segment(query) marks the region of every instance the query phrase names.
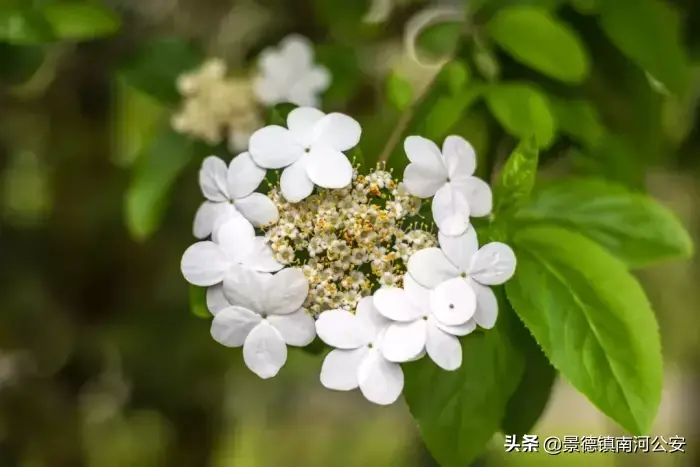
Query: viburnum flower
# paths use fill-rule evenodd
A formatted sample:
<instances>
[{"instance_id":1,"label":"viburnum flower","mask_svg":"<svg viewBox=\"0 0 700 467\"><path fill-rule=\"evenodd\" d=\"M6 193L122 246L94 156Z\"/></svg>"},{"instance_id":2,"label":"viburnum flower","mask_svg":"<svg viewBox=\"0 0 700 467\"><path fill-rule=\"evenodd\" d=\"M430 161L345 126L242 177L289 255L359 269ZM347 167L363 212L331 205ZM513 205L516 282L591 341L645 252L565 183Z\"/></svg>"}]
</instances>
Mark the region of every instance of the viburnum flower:
<instances>
[{"instance_id":1,"label":"viburnum flower","mask_svg":"<svg viewBox=\"0 0 700 467\"><path fill-rule=\"evenodd\" d=\"M331 81L331 76L327 68L314 63L314 53L313 44L307 39L298 35L291 35L282 40L278 48L268 48L262 51L259 58L259 73L254 79L253 89L256 95L263 104L271 106L281 103L288 102L301 106L319 106L319 95L327 89Z\"/></svg>"},{"instance_id":2,"label":"viburnum flower","mask_svg":"<svg viewBox=\"0 0 700 467\"><path fill-rule=\"evenodd\" d=\"M384 357L393 362L404 362L417 359L426 352L437 365L448 371L455 370L461 366L462 358L462 348L456 336L463 336L472 332L476 327L474 320L469 319L465 323L456 326L443 323L430 309L430 290L417 283L408 273L403 280L403 288L387 287L378 289L374 295L374 305L381 314L393 322L389 325L384 336L382 351Z\"/></svg>"},{"instance_id":3,"label":"viburnum flower","mask_svg":"<svg viewBox=\"0 0 700 467\"><path fill-rule=\"evenodd\" d=\"M261 235L256 237L252 224L240 214L236 213L231 217L220 223L215 230L211 241L201 241L190 246L183 255L181 262L181 270L185 279L193 285L202 286L211 286L221 283L226 278L230 277L233 266L242 265L257 272L276 272L284 267L274 259L272 250Z\"/></svg>"},{"instance_id":4,"label":"viburnum flower","mask_svg":"<svg viewBox=\"0 0 700 467\"><path fill-rule=\"evenodd\" d=\"M320 314L316 322L316 330L319 337L327 344L335 348L324 359L320 376L321 382L325 387L335 390L348 391L359 387L363 395L371 402L382 405L388 405L396 401L402 392L404 381L403 372L399 364L387 360L382 353L384 335L390 322L379 313L374 306L372 297L364 297L358 304L355 315L344 309L329 310Z\"/></svg>"},{"instance_id":5,"label":"viburnum flower","mask_svg":"<svg viewBox=\"0 0 700 467\"><path fill-rule=\"evenodd\" d=\"M249 147L251 157L258 166L269 169L285 168L280 179L281 192L288 202L299 202L311 194L315 185L325 188L338 189L346 187L351 183L353 172L351 163L343 152L352 148L360 141L361 127L357 121L343 114L337 113L325 114L319 110L308 107L299 107L290 112L287 119L287 128L276 125L271 125L258 130L251 136Z\"/></svg>"},{"instance_id":6,"label":"viburnum flower","mask_svg":"<svg viewBox=\"0 0 700 467\"><path fill-rule=\"evenodd\" d=\"M244 360L249 369L264 379L274 377L287 360L287 345L298 346L307 346L316 337L314 319L301 308L308 293L308 282L300 268L286 268L274 274L259 273L239 266L233 266L231 270L231 280L226 282L223 290L230 303L236 304L226 307L215 315L211 328L212 337L221 344L230 347L243 347Z\"/></svg>"},{"instance_id":7,"label":"viburnum flower","mask_svg":"<svg viewBox=\"0 0 700 467\"><path fill-rule=\"evenodd\" d=\"M439 230L445 235L456 236L460 235L468 229L470 216L479 217L488 215L492 208L492 192L487 183L473 175L476 168L476 156L473 147L465 140L458 136L448 136L443 143L442 151L430 140L417 136L409 136L404 142L404 150L411 163L405 169L403 183L410 194L422 198L434 197L432 203L433 218Z\"/></svg>"},{"instance_id":8,"label":"viburnum flower","mask_svg":"<svg viewBox=\"0 0 700 467\"><path fill-rule=\"evenodd\" d=\"M224 161L217 157L211 156L204 159L199 174L199 181L202 193L207 199L200 207L195 215L194 228L194 235L201 239L210 235L219 219L238 211L255 226L262 226L276 222L280 216L277 207L266 195L254 192L259 186L266 174L266 170L255 165L249 153L245 152L232 159L228 167Z\"/></svg>"},{"instance_id":9,"label":"viburnum flower","mask_svg":"<svg viewBox=\"0 0 700 467\"><path fill-rule=\"evenodd\" d=\"M516 264L516 258L514 252L508 245L498 242L489 243L479 248L476 232L471 228L459 237L453 237L438 233L439 248L428 248L415 252L408 261L408 272L417 283L431 290L430 301L430 310L445 324L454 325L462 324L472 317L479 326L490 330L495 324L498 312L498 304L493 292L488 286L502 284L514 275Z\"/></svg>"}]
</instances>

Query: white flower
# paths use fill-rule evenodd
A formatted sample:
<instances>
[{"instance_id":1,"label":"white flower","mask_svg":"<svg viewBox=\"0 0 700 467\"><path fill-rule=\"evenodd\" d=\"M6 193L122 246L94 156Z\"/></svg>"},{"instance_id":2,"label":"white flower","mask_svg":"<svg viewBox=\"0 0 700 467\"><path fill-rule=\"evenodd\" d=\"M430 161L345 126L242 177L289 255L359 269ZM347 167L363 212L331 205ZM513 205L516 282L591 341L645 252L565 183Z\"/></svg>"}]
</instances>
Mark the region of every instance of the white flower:
<instances>
[{"instance_id":1,"label":"white flower","mask_svg":"<svg viewBox=\"0 0 700 467\"><path fill-rule=\"evenodd\" d=\"M311 194L315 185L325 188L337 189L346 187L351 183L353 170L351 163L342 152L351 149L359 142L361 131L359 123L350 117L339 113L325 114L319 110L307 107L300 107L290 112L287 119L287 128L275 125L265 127L255 132L251 137L249 147L252 158L258 166L270 169L277 169L285 167L280 180L281 192L289 202L300 202Z\"/></svg>"},{"instance_id":2,"label":"white flower","mask_svg":"<svg viewBox=\"0 0 700 467\"><path fill-rule=\"evenodd\" d=\"M411 163L405 169L403 181L408 192L416 197L427 198L434 196L432 203L432 210L435 223L444 235L457 236L465 232L469 226L469 216L478 217L488 215L492 208L492 192L487 183L473 176L476 166L476 157L473 147L465 140L458 136L448 136L444 141L442 151L430 140L417 136L409 136L404 142L404 149Z\"/></svg>"},{"instance_id":3,"label":"white flower","mask_svg":"<svg viewBox=\"0 0 700 467\"><path fill-rule=\"evenodd\" d=\"M297 35L290 35L281 41L279 48L268 48L262 51L259 58L259 72L254 81L253 88L256 95L263 104L270 106L280 103L289 102L301 106L319 106L319 95L326 90L330 84L331 78L329 71L324 67L314 63L314 55L313 44L305 38Z\"/></svg>"},{"instance_id":4,"label":"white flower","mask_svg":"<svg viewBox=\"0 0 700 467\"><path fill-rule=\"evenodd\" d=\"M391 362L405 362L420 358L425 351L435 363L445 370L455 370L461 366L462 358L462 348L456 336L464 336L473 331L476 326L473 319L457 326L446 324L430 311L430 290L418 283L407 273L404 277L404 288L387 287L379 289L374 295L374 305L381 314L394 322L388 327L384 337L382 353Z\"/></svg>"},{"instance_id":5,"label":"white flower","mask_svg":"<svg viewBox=\"0 0 700 467\"><path fill-rule=\"evenodd\" d=\"M283 266L273 258L273 253L262 236L256 237L254 229L251 223L238 213L220 223L215 230L211 241L201 241L190 246L183 255L181 262L181 270L185 279L193 285L202 286L212 286L224 281L232 267L236 265L242 265L255 271L262 272L272 272L280 270Z\"/></svg>"},{"instance_id":6,"label":"white flower","mask_svg":"<svg viewBox=\"0 0 700 467\"><path fill-rule=\"evenodd\" d=\"M230 347L243 347L243 355L246 365L260 377L266 379L275 376L287 360L287 345L298 346L305 346L311 343L315 337L314 319L301 307L308 294L308 282L300 268L286 268L275 274L259 273L235 265L230 272L231 280L226 282L224 292L230 303L237 304L223 309L214 318L211 328L212 337L221 344Z\"/></svg>"},{"instance_id":7,"label":"white flower","mask_svg":"<svg viewBox=\"0 0 700 467\"><path fill-rule=\"evenodd\" d=\"M254 192L265 177L266 170L257 166L248 153L242 153L233 159L227 168L224 161L217 157L211 156L204 159L199 175L199 181L202 192L207 199L200 207L195 215L194 228L194 236L201 239L211 234L218 220L237 211L239 212L255 226L261 226L276 222L279 217L279 212L273 201L263 194Z\"/></svg>"},{"instance_id":8,"label":"white flower","mask_svg":"<svg viewBox=\"0 0 700 467\"><path fill-rule=\"evenodd\" d=\"M359 387L364 396L370 401L382 405L387 405L396 401L400 395L403 388L404 380L403 372L399 364L387 360L382 353L383 338L390 321L379 314L373 305L373 297L364 297L358 304L355 315L343 309L328 310L320 314L316 323L316 330L319 337L329 345L335 347L326 357L322 366L320 378L323 385L330 389L346 391Z\"/></svg>"},{"instance_id":9,"label":"white flower","mask_svg":"<svg viewBox=\"0 0 700 467\"><path fill-rule=\"evenodd\" d=\"M438 233L440 248L429 248L418 251L411 256L408 263L408 272L418 284L431 289L430 306L432 313L442 322L448 325L460 325L472 318L479 326L489 329L495 325L498 312L497 300L492 290L486 286L502 284L515 274L516 258L513 251L508 245L498 242L489 243L479 248L475 229L471 228L461 236L453 237Z\"/></svg>"}]
</instances>

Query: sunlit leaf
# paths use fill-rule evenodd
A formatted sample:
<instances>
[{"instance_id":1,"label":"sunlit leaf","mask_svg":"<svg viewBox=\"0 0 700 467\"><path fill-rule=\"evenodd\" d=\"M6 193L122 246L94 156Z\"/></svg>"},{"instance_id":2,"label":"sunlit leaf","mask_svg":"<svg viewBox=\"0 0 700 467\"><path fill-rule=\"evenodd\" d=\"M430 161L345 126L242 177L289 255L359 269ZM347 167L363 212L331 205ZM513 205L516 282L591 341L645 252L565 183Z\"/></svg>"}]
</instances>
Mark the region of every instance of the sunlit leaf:
<instances>
[{"instance_id":1,"label":"sunlit leaf","mask_svg":"<svg viewBox=\"0 0 700 467\"><path fill-rule=\"evenodd\" d=\"M516 59L550 77L569 83L581 83L589 74L590 60L583 43L574 30L543 9L524 6L513 6L499 11L488 24L488 31L496 43Z\"/></svg>"},{"instance_id":2,"label":"sunlit leaf","mask_svg":"<svg viewBox=\"0 0 700 467\"><path fill-rule=\"evenodd\" d=\"M632 434L640 435L649 433L660 403L663 380L660 338L654 313L640 285L623 264L594 242L579 234L556 227L543 226L519 229L511 239L519 262L516 274L506 285L508 298L515 310L544 351L551 363L576 388L603 412Z\"/></svg>"},{"instance_id":3,"label":"sunlit leaf","mask_svg":"<svg viewBox=\"0 0 700 467\"><path fill-rule=\"evenodd\" d=\"M411 84L404 78L392 71L387 78L386 87L386 91L389 102L396 108L399 110L405 110L410 105L413 100L414 94Z\"/></svg>"},{"instance_id":4,"label":"sunlit leaf","mask_svg":"<svg viewBox=\"0 0 700 467\"><path fill-rule=\"evenodd\" d=\"M85 2L50 3L39 10L50 24L58 38L84 40L112 35L119 30L121 23L119 17L111 10L98 2L89 1Z\"/></svg>"},{"instance_id":5,"label":"sunlit leaf","mask_svg":"<svg viewBox=\"0 0 700 467\"><path fill-rule=\"evenodd\" d=\"M539 157L534 141L527 140L520 143L509 157L501 172L497 183L494 188L495 204L494 212L497 216L507 212L513 210L527 199L535 184Z\"/></svg>"}]
</instances>

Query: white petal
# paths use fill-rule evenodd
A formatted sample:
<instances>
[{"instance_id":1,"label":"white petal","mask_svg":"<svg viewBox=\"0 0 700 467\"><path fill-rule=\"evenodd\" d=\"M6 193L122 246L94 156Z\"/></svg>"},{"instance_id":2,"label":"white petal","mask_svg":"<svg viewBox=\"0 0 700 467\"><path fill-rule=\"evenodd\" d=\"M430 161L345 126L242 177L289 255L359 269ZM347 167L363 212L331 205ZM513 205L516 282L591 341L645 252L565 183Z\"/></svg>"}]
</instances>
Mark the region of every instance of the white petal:
<instances>
[{"instance_id":1,"label":"white petal","mask_svg":"<svg viewBox=\"0 0 700 467\"><path fill-rule=\"evenodd\" d=\"M306 169L307 157L302 157L296 162L284 169L281 176L280 185L282 194L286 200L292 203L298 202L306 198L313 192L314 184L308 176Z\"/></svg>"},{"instance_id":2,"label":"white petal","mask_svg":"<svg viewBox=\"0 0 700 467\"><path fill-rule=\"evenodd\" d=\"M414 359L425 349L426 337L427 321L421 318L410 322L398 322L389 325L383 337L381 348L382 353L387 360L395 362L406 362Z\"/></svg>"},{"instance_id":3,"label":"white petal","mask_svg":"<svg viewBox=\"0 0 700 467\"><path fill-rule=\"evenodd\" d=\"M346 391L354 389L358 387L358 369L360 364L368 352L368 347L362 347L352 350L347 350L335 349L328 353L323 362L320 377L321 382L323 386L329 389L342 391Z\"/></svg>"},{"instance_id":4,"label":"white petal","mask_svg":"<svg viewBox=\"0 0 700 467\"><path fill-rule=\"evenodd\" d=\"M253 227L249 221L242 216L235 216L221 223L214 232L212 238L222 249L228 258L233 263L239 263L253 251L255 244L255 232Z\"/></svg>"},{"instance_id":5,"label":"white petal","mask_svg":"<svg viewBox=\"0 0 700 467\"><path fill-rule=\"evenodd\" d=\"M214 339L221 344L228 347L238 347L242 346L253 328L257 326L262 320L261 316L245 308L237 306L229 306L215 316L211 326L211 334Z\"/></svg>"},{"instance_id":6,"label":"white petal","mask_svg":"<svg viewBox=\"0 0 700 467\"><path fill-rule=\"evenodd\" d=\"M301 268L286 268L273 275L267 284L266 297L266 305L268 313L281 315L295 312L302 306L308 294L309 286L308 281Z\"/></svg>"},{"instance_id":7,"label":"white petal","mask_svg":"<svg viewBox=\"0 0 700 467\"><path fill-rule=\"evenodd\" d=\"M466 280L459 278L455 278L447 281L437 286L431 293L430 301L431 305L431 310L436 319L444 324L454 326L464 324L474 316L476 305L476 297L474 292Z\"/></svg>"},{"instance_id":8,"label":"white petal","mask_svg":"<svg viewBox=\"0 0 700 467\"><path fill-rule=\"evenodd\" d=\"M454 188L458 190L465 198L469 204L470 212L470 216L475 217L482 217L491 213L493 204L493 197L491 189L487 183L480 179L475 177L468 177L463 180L453 178L451 182Z\"/></svg>"},{"instance_id":9,"label":"white petal","mask_svg":"<svg viewBox=\"0 0 700 467\"><path fill-rule=\"evenodd\" d=\"M223 250L216 244L210 241L203 241L192 245L184 252L181 262L181 270L185 279L193 285L202 286L210 286L218 283L222 281L231 264Z\"/></svg>"},{"instance_id":10,"label":"white petal","mask_svg":"<svg viewBox=\"0 0 700 467\"><path fill-rule=\"evenodd\" d=\"M443 144L442 153L448 173L451 179L471 176L474 172L476 168L476 156L474 148L463 137L452 135L446 138Z\"/></svg>"},{"instance_id":11,"label":"white petal","mask_svg":"<svg viewBox=\"0 0 700 467\"><path fill-rule=\"evenodd\" d=\"M429 319L429 323L431 323L439 328L443 331L451 335L456 336L465 336L473 332L476 328L476 323L474 318L461 325L454 326L446 325L442 323L435 319L434 315L431 315Z\"/></svg>"},{"instance_id":12,"label":"white petal","mask_svg":"<svg viewBox=\"0 0 700 467\"><path fill-rule=\"evenodd\" d=\"M466 231L470 224L469 223L470 210L467 202L463 195L448 183L438 189L432 202L432 211L435 222L439 229L446 235L455 236L460 235Z\"/></svg>"},{"instance_id":13,"label":"white petal","mask_svg":"<svg viewBox=\"0 0 700 467\"><path fill-rule=\"evenodd\" d=\"M427 353L436 364L445 370L450 371L456 370L461 366L462 360L462 348L459 340L455 337L446 333L437 327L432 325L428 326L426 344Z\"/></svg>"},{"instance_id":14,"label":"white petal","mask_svg":"<svg viewBox=\"0 0 700 467\"><path fill-rule=\"evenodd\" d=\"M412 304L404 289L393 287L382 287L374 293L373 300L374 306L382 315L391 320L405 322L409 322L423 317L425 313L418 307Z\"/></svg>"},{"instance_id":15,"label":"white petal","mask_svg":"<svg viewBox=\"0 0 700 467\"><path fill-rule=\"evenodd\" d=\"M241 265L258 272L266 272L270 273L280 270L285 267L274 258L274 253L264 236L257 236L254 240L253 247L247 256L241 259Z\"/></svg>"},{"instance_id":16,"label":"white petal","mask_svg":"<svg viewBox=\"0 0 700 467\"><path fill-rule=\"evenodd\" d=\"M223 284L218 284L207 288L206 295L206 302L208 310L214 315L216 315L222 310L232 305L226 298L224 292L223 288Z\"/></svg>"},{"instance_id":17,"label":"white petal","mask_svg":"<svg viewBox=\"0 0 700 467\"><path fill-rule=\"evenodd\" d=\"M404 383L404 376L399 364L387 361L378 351L371 351L362 361L358 369L358 378L359 386L364 396L371 402L381 405L389 405L396 401L399 397L402 391Z\"/></svg>"},{"instance_id":18,"label":"white petal","mask_svg":"<svg viewBox=\"0 0 700 467\"><path fill-rule=\"evenodd\" d=\"M473 257L479 249L478 241L476 232L474 228L470 227L462 234L458 236L448 236L441 232L438 233L438 238L441 249L449 260L454 265L462 272L468 272Z\"/></svg>"},{"instance_id":19,"label":"white petal","mask_svg":"<svg viewBox=\"0 0 700 467\"><path fill-rule=\"evenodd\" d=\"M229 165L227 172L227 180L228 192L231 199L236 199L243 198L249 195L259 187L266 174L266 169L257 166L248 152L244 152L233 159Z\"/></svg>"},{"instance_id":20,"label":"white petal","mask_svg":"<svg viewBox=\"0 0 700 467\"><path fill-rule=\"evenodd\" d=\"M223 285L224 293L227 300L231 303L244 307L261 314L266 312L266 308L265 297L268 292L267 282L271 279L271 275L254 271L238 265L233 265L223 279Z\"/></svg>"},{"instance_id":21,"label":"white petal","mask_svg":"<svg viewBox=\"0 0 700 467\"><path fill-rule=\"evenodd\" d=\"M316 335L315 326L315 322L312 316L308 314L305 310L301 308L291 314L283 315L269 315L267 319L278 331L283 338L287 345L298 346L302 347L311 343L314 339Z\"/></svg>"},{"instance_id":22,"label":"white petal","mask_svg":"<svg viewBox=\"0 0 700 467\"><path fill-rule=\"evenodd\" d=\"M253 193L248 196L241 198L235 200L234 204L236 208L244 217L250 221L253 226L260 227L275 223L279 218L279 213L277 208L273 201L267 196L261 193Z\"/></svg>"},{"instance_id":23,"label":"white petal","mask_svg":"<svg viewBox=\"0 0 700 467\"><path fill-rule=\"evenodd\" d=\"M308 85L308 84L302 81L298 81L286 90L287 101L290 103L295 104L301 107L312 107L314 108L319 106L319 100L315 93Z\"/></svg>"},{"instance_id":24,"label":"white petal","mask_svg":"<svg viewBox=\"0 0 700 467\"><path fill-rule=\"evenodd\" d=\"M212 234L214 226L221 217L225 216L228 211L235 210L234 206L228 202L215 202L205 201L198 209L195 215L193 230L193 235L199 239L203 239Z\"/></svg>"},{"instance_id":25,"label":"white petal","mask_svg":"<svg viewBox=\"0 0 700 467\"><path fill-rule=\"evenodd\" d=\"M314 145L326 146L337 151L346 151L356 146L360 140L361 132L360 124L354 119L346 115L339 113L330 113L321 119L316 125L314 131Z\"/></svg>"},{"instance_id":26,"label":"white petal","mask_svg":"<svg viewBox=\"0 0 700 467\"><path fill-rule=\"evenodd\" d=\"M493 291L490 287L482 285L475 281L470 279L470 284L475 292L477 299L477 305L473 321L481 327L486 329L490 329L494 327L498 316L498 301Z\"/></svg>"},{"instance_id":27,"label":"white petal","mask_svg":"<svg viewBox=\"0 0 700 467\"><path fill-rule=\"evenodd\" d=\"M204 159L199 174L199 181L202 192L205 197L211 201L218 202L222 202L229 199L226 180L227 176L227 167L225 162L219 158L214 156L210 156Z\"/></svg>"},{"instance_id":28,"label":"white petal","mask_svg":"<svg viewBox=\"0 0 700 467\"><path fill-rule=\"evenodd\" d=\"M342 309L323 311L316 321L316 331L319 338L329 345L341 349L355 349L368 344L371 338L366 329L363 328L360 320L354 314Z\"/></svg>"},{"instance_id":29,"label":"white petal","mask_svg":"<svg viewBox=\"0 0 700 467\"><path fill-rule=\"evenodd\" d=\"M426 166L415 163L411 163L404 169L403 179L403 183L406 189L411 195L422 198L428 198L434 196L439 189L446 183L447 179L444 173L435 170Z\"/></svg>"},{"instance_id":30,"label":"white petal","mask_svg":"<svg viewBox=\"0 0 700 467\"><path fill-rule=\"evenodd\" d=\"M309 107L298 107L290 112L287 118L287 125L289 130L301 145L308 147L312 144L314 137L314 131L315 125L326 115L321 110Z\"/></svg>"},{"instance_id":31,"label":"white petal","mask_svg":"<svg viewBox=\"0 0 700 467\"><path fill-rule=\"evenodd\" d=\"M285 63L281 53L273 47L267 47L261 51L258 57L258 65L265 74L276 74L285 67Z\"/></svg>"},{"instance_id":32,"label":"white petal","mask_svg":"<svg viewBox=\"0 0 700 467\"><path fill-rule=\"evenodd\" d=\"M254 162L261 167L271 169L277 169L290 165L299 159L303 154L304 149L296 140L291 132L285 128L275 125L271 125L258 130L251 136L249 144L249 152Z\"/></svg>"},{"instance_id":33,"label":"white petal","mask_svg":"<svg viewBox=\"0 0 700 467\"><path fill-rule=\"evenodd\" d=\"M445 281L459 276L460 272L447 258L443 252L438 248L427 248L418 251L409 258L408 265L408 271L415 281L424 287L431 289Z\"/></svg>"},{"instance_id":34,"label":"white petal","mask_svg":"<svg viewBox=\"0 0 700 467\"><path fill-rule=\"evenodd\" d=\"M469 274L473 279L482 284L487 285L498 285L504 283L512 277L515 271L516 265L516 258L512 249L506 244L499 242L493 242L483 246L474 256L470 265Z\"/></svg>"},{"instance_id":35,"label":"white petal","mask_svg":"<svg viewBox=\"0 0 700 467\"><path fill-rule=\"evenodd\" d=\"M430 307L430 289L424 287L417 282L408 272L403 278L403 284L406 295L406 297L413 306L422 311L422 316L427 315Z\"/></svg>"},{"instance_id":36,"label":"white petal","mask_svg":"<svg viewBox=\"0 0 700 467\"><path fill-rule=\"evenodd\" d=\"M282 96L282 90L277 82L269 76L259 75L253 79L253 91L256 97L265 105L270 106L274 105L283 101Z\"/></svg>"},{"instance_id":37,"label":"white petal","mask_svg":"<svg viewBox=\"0 0 700 467\"><path fill-rule=\"evenodd\" d=\"M404 150L410 162L417 164L428 169L437 174L441 174L443 179L446 179L448 174L443 162L440 150L435 143L428 139L418 136L409 136L404 141Z\"/></svg>"},{"instance_id":38,"label":"white petal","mask_svg":"<svg viewBox=\"0 0 700 467\"><path fill-rule=\"evenodd\" d=\"M367 334L367 342L370 342L376 339L386 328L391 322L391 321L381 315L374 305L373 297L367 296L361 299L357 305L355 315L361 327Z\"/></svg>"},{"instance_id":39,"label":"white petal","mask_svg":"<svg viewBox=\"0 0 700 467\"><path fill-rule=\"evenodd\" d=\"M286 361L287 357L287 348L281 335L272 325L263 321L251 331L244 343L243 350L244 361L248 367L261 378L266 379L273 377L277 374Z\"/></svg>"},{"instance_id":40,"label":"white petal","mask_svg":"<svg viewBox=\"0 0 700 467\"><path fill-rule=\"evenodd\" d=\"M323 188L338 189L346 187L351 183L353 170L352 165L348 159L343 153L328 146L314 144L311 150L306 157L306 173L310 180L315 184Z\"/></svg>"},{"instance_id":41,"label":"white petal","mask_svg":"<svg viewBox=\"0 0 700 467\"><path fill-rule=\"evenodd\" d=\"M280 52L284 58L286 64L291 64L300 68L308 68L313 62L313 58L314 54L313 45L307 38L296 34L292 34L283 39L281 43Z\"/></svg>"},{"instance_id":42,"label":"white petal","mask_svg":"<svg viewBox=\"0 0 700 467\"><path fill-rule=\"evenodd\" d=\"M325 91L330 85L332 77L328 69L324 66L316 65L311 69L305 77L304 80L309 88L314 91L319 93Z\"/></svg>"}]
</instances>

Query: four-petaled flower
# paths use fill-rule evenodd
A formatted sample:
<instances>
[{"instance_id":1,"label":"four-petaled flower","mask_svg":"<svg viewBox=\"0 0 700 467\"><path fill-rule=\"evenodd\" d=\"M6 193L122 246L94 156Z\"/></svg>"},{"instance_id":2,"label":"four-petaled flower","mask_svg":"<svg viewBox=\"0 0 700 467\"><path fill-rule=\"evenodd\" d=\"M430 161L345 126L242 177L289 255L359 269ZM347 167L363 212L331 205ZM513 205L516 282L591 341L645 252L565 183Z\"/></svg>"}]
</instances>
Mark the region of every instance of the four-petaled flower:
<instances>
[{"instance_id":1,"label":"four-petaled flower","mask_svg":"<svg viewBox=\"0 0 700 467\"><path fill-rule=\"evenodd\" d=\"M327 68L314 63L314 55L313 44L304 37L296 35L290 35L281 41L279 48L267 48L261 52L259 60L259 72L254 81L253 88L256 95L263 104L270 106L280 103L288 102L301 106L319 106L319 95L326 90L330 84L332 78Z\"/></svg>"},{"instance_id":2,"label":"four-petaled flower","mask_svg":"<svg viewBox=\"0 0 700 467\"><path fill-rule=\"evenodd\" d=\"M479 248L476 232L471 228L459 237L452 237L439 233L438 237L440 248L429 248L418 251L409 258L408 271L418 284L430 289L430 308L432 313L444 323L450 325L460 325L473 317L475 323L484 328L489 329L495 325L498 312L498 304L493 292L488 286L502 284L514 275L516 264L516 258L514 252L508 245L498 242L489 243Z\"/></svg>"},{"instance_id":3,"label":"four-petaled flower","mask_svg":"<svg viewBox=\"0 0 700 467\"><path fill-rule=\"evenodd\" d=\"M211 156L204 159L199 174L199 181L202 192L207 199L200 207L195 215L194 228L195 237L202 239L210 235L213 231L218 221L238 211L255 226L261 226L276 222L279 217L278 209L272 201L266 195L255 192L266 175L266 170L256 165L248 153L242 153L233 159L227 167L224 161L217 157Z\"/></svg>"},{"instance_id":4,"label":"four-petaled flower","mask_svg":"<svg viewBox=\"0 0 700 467\"><path fill-rule=\"evenodd\" d=\"M243 347L243 355L246 365L261 378L266 379L275 376L287 360L287 345L298 346L305 346L311 343L315 337L315 326L313 318L301 307L308 294L308 282L300 268L286 268L275 274L260 273L238 266L232 266L230 273L231 280L225 283L224 292L230 303L236 303L216 313L211 328L211 334L216 341L228 347Z\"/></svg>"},{"instance_id":5,"label":"four-petaled flower","mask_svg":"<svg viewBox=\"0 0 700 467\"><path fill-rule=\"evenodd\" d=\"M374 293L374 305L382 315L393 321L388 327L384 336L382 353L391 362L407 362L421 357L426 352L437 365L448 371L455 370L461 366L462 358L462 348L456 336L465 336L474 330L476 326L474 320L469 319L460 325L450 325L443 322L430 310L430 290L418 283L408 273L404 277L404 288L382 288Z\"/></svg>"},{"instance_id":6,"label":"four-petaled flower","mask_svg":"<svg viewBox=\"0 0 700 467\"><path fill-rule=\"evenodd\" d=\"M403 181L409 193L417 197L424 198L434 197L432 201L432 211L434 220L439 230L445 235L459 236L469 228L469 216L478 217L489 215L492 208L492 192L487 183L473 175L476 168L476 156L473 147L465 140L458 136L448 136L444 141L442 151L430 140L417 136L409 136L404 142L404 149L410 163L405 169Z\"/></svg>"},{"instance_id":7,"label":"four-petaled flower","mask_svg":"<svg viewBox=\"0 0 700 467\"><path fill-rule=\"evenodd\" d=\"M282 195L290 202L298 202L309 196L312 192L315 185L325 188L337 189L346 187L351 183L353 170L351 163L343 152L352 148L359 142L361 131L359 123L350 117L339 113L325 114L319 110L307 107L300 107L290 112L287 119L287 128L276 125L267 126L255 132L251 137L249 145L250 154L258 166L270 169L284 168L280 182Z\"/></svg>"},{"instance_id":8,"label":"four-petaled flower","mask_svg":"<svg viewBox=\"0 0 700 467\"><path fill-rule=\"evenodd\" d=\"M193 285L202 286L213 286L226 280L233 266L242 265L252 270L260 272L276 272L284 267L274 259L272 250L261 235L256 237L252 224L240 214L236 214L220 223L213 233L212 241L201 241L190 246L183 255L181 262L181 270L185 279Z\"/></svg>"},{"instance_id":9,"label":"four-petaled flower","mask_svg":"<svg viewBox=\"0 0 700 467\"><path fill-rule=\"evenodd\" d=\"M348 391L359 387L362 393L369 401L382 405L387 405L396 401L400 395L403 388L404 380L403 372L399 364L387 360L382 353L384 335L390 322L375 309L372 297L365 297L358 304L355 315L343 309L330 310L321 313L316 322L316 330L319 337L327 344L335 348L326 356L321 369L321 382L325 387L335 390Z\"/></svg>"}]
</instances>

